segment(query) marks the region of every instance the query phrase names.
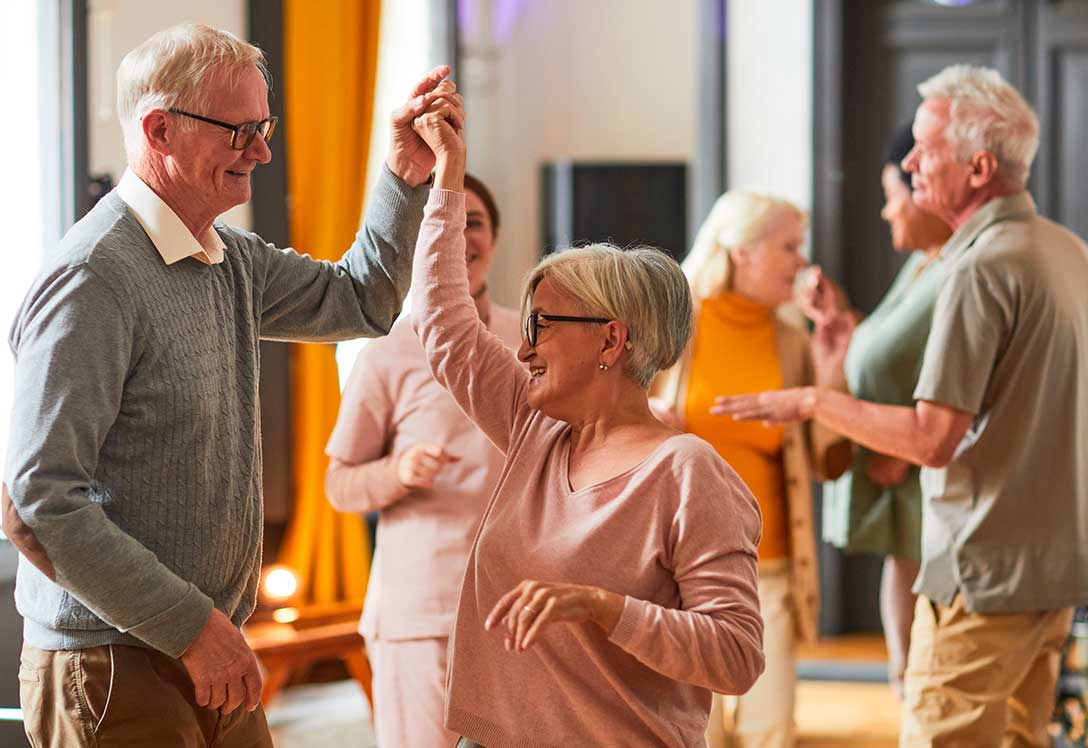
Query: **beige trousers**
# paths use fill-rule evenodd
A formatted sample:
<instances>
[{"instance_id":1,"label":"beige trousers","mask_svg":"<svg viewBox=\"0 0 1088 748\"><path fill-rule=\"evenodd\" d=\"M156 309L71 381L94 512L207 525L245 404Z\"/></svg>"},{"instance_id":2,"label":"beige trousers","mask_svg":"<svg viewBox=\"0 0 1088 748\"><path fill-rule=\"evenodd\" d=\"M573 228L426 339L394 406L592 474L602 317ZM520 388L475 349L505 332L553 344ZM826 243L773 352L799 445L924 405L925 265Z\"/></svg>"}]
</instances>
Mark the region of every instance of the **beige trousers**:
<instances>
[{"instance_id":1,"label":"beige trousers","mask_svg":"<svg viewBox=\"0 0 1088 748\"><path fill-rule=\"evenodd\" d=\"M1072 624L1072 609L993 615L968 612L959 594L948 608L919 595L915 611L905 682L904 716L900 738L900 748L1000 748L1042 747L1050 745L1046 728L1053 709L1062 648Z\"/></svg>"},{"instance_id":2,"label":"beige trousers","mask_svg":"<svg viewBox=\"0 0 1088 748\"><path fill-rule=\"evenodd\" d=\"M738 697L715 695L706 737L708 748L726 748L732 746L743 748L793 748L796 743L794 712L797 679L794 615L788 561L760 565L758 588L764 631L765 670L752 688L745 694Z\"/></svg>"},{"instance_id":3,"label":"beige trousers","mask_svg":"<svg viewBox=\"0 0 1088 748\"><path fill-rule=\"evenodd\" d=\"M425 639L391 641L367 639L367 649L373 674L374 724L378 748L452 748L460 737L444 728L446 666L448 638L429 638Z\"/></svg>"},{"instance_id":4,"label":"beige trousers","mask_svg":"<svg viewBox=\"0 0 1088 748\"><path fill-rule=\"evenodd\" d=\"M193 684L181 662L160 652L138 647L115 645L76 650L46 651L24 643L19 671L20 697L27 736L32 748L97 748L143 746L170 748L273 748L263 708L248 713L243 706L228 715L195 705Z\"/></svg>"}]
</instances>

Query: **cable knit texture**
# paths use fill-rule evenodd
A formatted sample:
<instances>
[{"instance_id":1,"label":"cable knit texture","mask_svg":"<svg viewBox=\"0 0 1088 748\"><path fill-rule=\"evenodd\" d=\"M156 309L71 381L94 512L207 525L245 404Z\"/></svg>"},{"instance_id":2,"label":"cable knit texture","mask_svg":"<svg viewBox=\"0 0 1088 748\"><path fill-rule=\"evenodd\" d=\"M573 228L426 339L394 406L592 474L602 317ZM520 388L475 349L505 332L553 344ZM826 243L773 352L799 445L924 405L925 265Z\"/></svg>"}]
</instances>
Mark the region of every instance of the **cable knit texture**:
<instances>
[{"instance_id":1,"label":"cable knit texture","mask_svg":"<svg viewBox=\"0 0 1088 748\"><path fill-rule=\"evenodd\" d=\"M488 748L557 748L571 746L665 746L672 748L703 746L712 692L739 693L749 689L763 669L762 628L756 586L756 549L760 532L759 506L735 472L702 439L683 433L668 438L645 460L609 480L574 491L568 477L570 426L528 406L529 373L510 350L477 319L464 274L464 195L435 189L427 205L417 248L413 320L436 378L507 458L471 552L451 641L445 726ZM622 615L611 633L588 622L550 624L528 651L517 653L504 651L504 630L484 631L482 622L501 596L526 578L596 586L626 596Z\"/></svg>"},{"instance_id":2,"label":"cable knit texture","mask_svg":"<svg viewBox=\"0 0 1088 748\"><path fill-rule=\"evenodd\" d=\"M16 395L5 475L16 510L44 547L58 574L56 585L21 557L15 595L27 642L42 649L75 649L112 643L149 646L178 657L202 629L214 605L240 626L255 608L263 524L258 387L260 338L328 341L388 332L408 287L412 253L426 189L411 190L385 170L363 228L349 252L337 263L322 262L266 244L257 236L216 222L215 229L226 246L224 263L209 266L190 258L167 266L127 205L115 192L107 196L49 254L17 317L10 338L16 358Z\"/></svg>"}]
</instances>

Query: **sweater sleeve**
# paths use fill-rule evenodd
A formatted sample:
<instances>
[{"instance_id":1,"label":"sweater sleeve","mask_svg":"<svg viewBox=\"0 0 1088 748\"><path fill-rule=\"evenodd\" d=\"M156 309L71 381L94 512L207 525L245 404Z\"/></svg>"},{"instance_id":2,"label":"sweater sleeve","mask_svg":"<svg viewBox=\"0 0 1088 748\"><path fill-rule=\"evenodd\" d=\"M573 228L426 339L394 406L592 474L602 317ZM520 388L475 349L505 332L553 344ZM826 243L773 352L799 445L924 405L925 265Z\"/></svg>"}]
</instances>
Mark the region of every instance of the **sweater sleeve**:
<instances>
[{"instance_id":1,"label":"sweater sleeve","mask_svg":"<svg viewBox=\"0 0 1088 748\"><path fill-rule=\"evenodd\" d=\"M289 249L279 249L254 238L254 270L261 337L267 339L309 341L337 341L362 336L379 336L387 333L399 314L409 285L412 259L426 187L410 188L384 166L363 225L350 249L339 262L318 261Z\"/></svg>"},{"instance_id":2,"label":"sweater sleeve","mask_svg":"<svg viewBox=\"0 0 1088 748\"><path fill-rule=\"evenodd\" d=\"M469 292L465 260L464 230L466 219L464 193L435 189L428 200L419 236L413 281L415 290L412 312L413 325L422 343L435 379L447 389L466 414L501 452L507 454L512 434L530 414L526 396L530 376L512 351L480 321Z\"/></svg>"},{"instance_id":3,"label":"sweater sleeve","mask_svg":"<svg viewBox=\"0 0 1088 748\"><path fill-rule=\"evenodd\" d=\"M332 505L340 511L363 512L379 510L396 502L408 492L396 478L395 456L386 452L392 437L395 397L390 391L390 373L381 359L379 344L392 340L387 338L370 344L359 353L343 393L336 424L326 447L326 454L332 459L326 475L326 493Z\"/></svg>"},{"instance_id":4,"label":"sweater sleeve","mask_svg":"<svg viewBox=\"0 0 1088 748\"><path fill-rule=\"evenodd\" d=\"M669 536L673 574L680 593L680 608L671 608L627 596L621 616L609 638L648 667L676 680L693 684L724 694L743 694L752 686L765 667L762 649L763 630L757 587L757 548L762 528L757 502L737 475L719 459L690 460L679 467L680 498Z\"/></svg>"},{"instance_id":5,"label":"sweater sleeve","mask_svg":"<svg viewBox=\"0 0 1088 748\"><path fill-rule=\"evenodd\" d=\"M196 637L211 615L212 599L166 567L147 547L121 530L89 496L102 445L119 412L122 392L134 352L134 322L113 292L85 266L65 270L27 299L11 339L15 353L15 393L6 474L14 509L44 549L56 572L56 583L110 625L172 656L179 656Z\"/></svg>"}]
</instances>

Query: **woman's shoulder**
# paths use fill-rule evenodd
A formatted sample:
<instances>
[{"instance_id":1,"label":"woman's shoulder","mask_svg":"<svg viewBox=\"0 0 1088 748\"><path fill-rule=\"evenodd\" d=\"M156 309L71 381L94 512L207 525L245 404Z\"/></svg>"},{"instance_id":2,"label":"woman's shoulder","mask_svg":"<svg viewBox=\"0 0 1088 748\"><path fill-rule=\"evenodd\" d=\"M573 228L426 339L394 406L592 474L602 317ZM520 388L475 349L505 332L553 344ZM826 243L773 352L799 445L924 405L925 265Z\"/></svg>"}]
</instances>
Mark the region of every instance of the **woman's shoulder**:
<instances>
[{"instance_id":1,"label":"woman's shoulder","mask_svg":"<svg viewBox=\"0 0 1088 748\"><path fill-rule=\"evenodd\" d=\"M724 477L729 470L728 465L710 443L691 433L678 432L665 438L655 451L654 463L663 466L667 465L677 472L685 473L718 474Z\"/></svg>"},{"instance_id":2,"label":"woman's shoulder","mask_svg":"<svg viewBox=\"0 0 1088 748\"><path fill-rule=\"evenodd\" d=\"M747 486L736 472L707 441L692 434L679 434L668 439L659 450L659 465L668 464L676 489L676 500L675 511L682 514L702 513L735 515L739 512L759 517L758 504Z\"/></svg>"}]
</instances>

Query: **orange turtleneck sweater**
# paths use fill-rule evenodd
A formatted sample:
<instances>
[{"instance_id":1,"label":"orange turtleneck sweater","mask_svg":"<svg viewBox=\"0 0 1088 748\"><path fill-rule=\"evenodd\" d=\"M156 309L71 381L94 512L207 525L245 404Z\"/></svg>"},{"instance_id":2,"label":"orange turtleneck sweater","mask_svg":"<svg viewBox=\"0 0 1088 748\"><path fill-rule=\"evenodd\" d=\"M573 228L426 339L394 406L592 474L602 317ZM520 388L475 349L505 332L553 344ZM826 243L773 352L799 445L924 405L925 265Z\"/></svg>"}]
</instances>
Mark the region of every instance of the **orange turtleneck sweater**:
<instances>
[{"instance_id":1,"label":"orange turtleneck sweater","mask_svg":"<svg viewBox=\"0 0 1088 748\"><path fill-rule=\"evenodd\" d=\"M766 427L758 422L742 422L709 414L715 396L750 393L781 388L783 384L775 338L773 310L730 291L721 297L703 300L697 322L685 407L685 415L689 431L709 442L738 473L757 498L763 517L763 534L758 553L762 561L789 557L788 526L782 458L783 427Z\"/></svg>"}]
</instances>

